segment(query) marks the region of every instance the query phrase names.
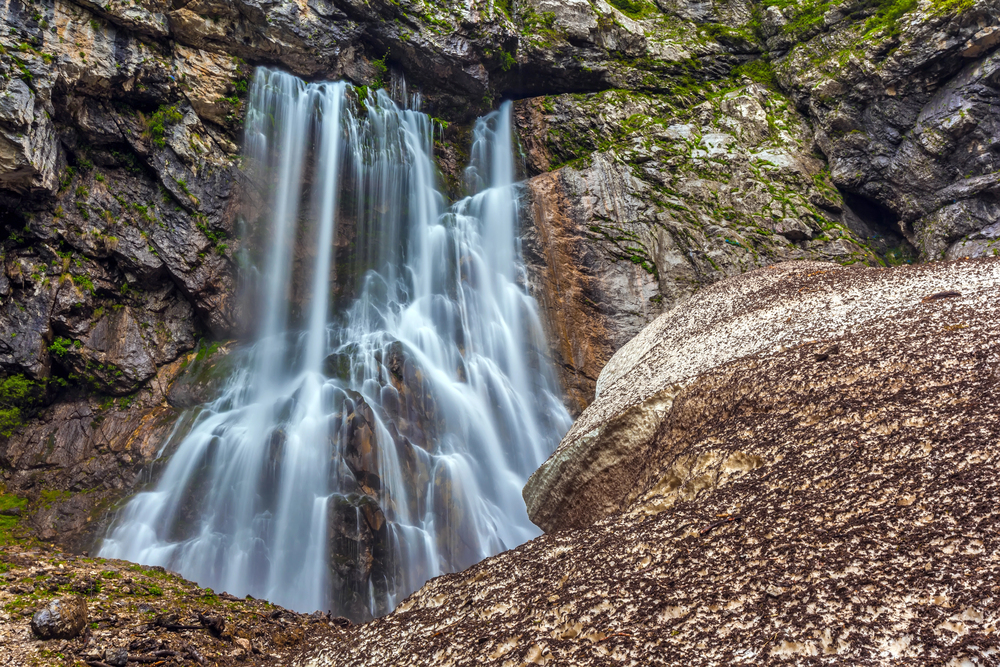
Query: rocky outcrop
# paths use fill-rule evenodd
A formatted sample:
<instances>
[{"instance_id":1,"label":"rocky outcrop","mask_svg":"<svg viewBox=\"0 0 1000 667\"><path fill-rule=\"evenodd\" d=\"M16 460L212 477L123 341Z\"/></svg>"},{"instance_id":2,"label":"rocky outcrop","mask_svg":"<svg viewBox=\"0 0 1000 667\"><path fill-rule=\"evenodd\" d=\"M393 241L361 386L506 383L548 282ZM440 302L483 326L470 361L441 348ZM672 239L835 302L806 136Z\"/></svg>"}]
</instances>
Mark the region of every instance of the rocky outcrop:
<instances>
[{"instance_id":1,"label":"rocky outcrop","mask_svg":"<svg viewBox=\"0 0 1000 667\"><path fill-rule=\"evenodd\" d=\"M876 240L829 181L825 163L807 150L814 140L808 123L779 92L750 81L693 107L679 109L671 97L618 91L583 97L567 95L519 102L517 116L522 136L526 138L529 166L541 173L527 181L523 250L534 292L545 318L570 402L578 414L593 398L597 375L612 354L661 313L708 283L791 258L877 264L886 253L907 244L900 234L892 246Z\"/></svg>"},{"instance_id":2,"label":"rocky outcrop","mask_svg":"<svg viewBox=\"0 0 1000 667\"><path fill-rule=\"evenodd\" d=\"M6 666L91 664L96 667L165 663L192 665L212 664L221 666L288 664L290 657L321 637L338 637L348 620L323 613L299 614L258 599L243 598L201 587L161 568L148 568L131 563L63 553L41 545L6 541L0 549L0 640Z\"/></svg>"},{"instance_id":3,"label":"rocky outcrop","mask_svg":"<svg viewBox=\"0 0 1000 667\"><path fill-rule=\"evenodd\" d=\"M149 472L169 434L173 432L181 409L193 406L182 399L195 395L199 404L215 398L220 374L227 372L225 350L202 348L158 369L156 375L136 393L121 397L89 395L71 390L51 406L38 408L31 420L0 441L0 481L5 492L29 499L24 522L40 540L57 541L75 550L91 549L116 501L133 492ZM39 392L52 391L43 385L35 385ZM183 432L183 423L176 430Z\"/></svg>"},{"instance_id":4,"label":"rocky outcrop","mask_svg":"<svg viewBox=\"0 0 1000 667\"><path fill-rule=\"evenodd\" d=\"M927 259L993 255L1000 212L997 208L997 173L1000 168L997 97L1000 87L1000 61L995 50L1000 41L1000 5L993 1L953 3L932 2L887 4L872 11L863 3L848 2L823 16L795 10L777 15L767 46L788 51L773 68L779 81L816 123L816 144L828 158L833 182L852 196L867 218L899 227Z\"/></svg>"},{"instance_id":5,"label":"rocky outcrop","mask_svg":"<svg viewBox=\"0 0 1000 667\"><path fill-rule=\"evenodd\" d=\"M658 28L649 27L656 10L640 2L614 3L637 20L621 22L623 33L641 25L647 38L630 44L651 53L657 42L681 65L666 73L645 56L620 58L623 67L648 68L645 75L599 76L613 90L584 94L551 94L518 102L517 116L528 171L525 257L562 372L568 402L578 413L593 397L594 379L611 354L661 312L714 280L789 259L896 264L921 259L993 256L998 234L996 124L998 12L993 0L981 2L845 2L836 6L808 1L717 6L661 2ZM580 37L590 30L588 3L563 4L554 21Z\"/></svg>"},{"instance_id":6,"label":"rocky outcrop","mask_svg":"<svg viewBox=\"0 0 1000 667\"><path fill-rule=\"evenodd\" d=\"M345 638L309 648L296 665L469 664L606 664L609 660L642 664L787 664L988 663L998 646L992 629L1000 619L991 592L997 573L997 514L992 510L999 472L991 452L996 433L998 304L995 297L1000 261L973 260L890 270L810 264L763 269L717 284L649 327L614 359L591 411L620 392L626 406L631 385L642 393L662 388L662 378L674 378L673 399L664 402L645 449L632 451L634 475L625 478L613 466L593 467L593 480L605 474L625 485L616 509L605 509L590 526L556 531L459 573L434 579L385 617L347 631Z\"/></svg>"}]
</instances>

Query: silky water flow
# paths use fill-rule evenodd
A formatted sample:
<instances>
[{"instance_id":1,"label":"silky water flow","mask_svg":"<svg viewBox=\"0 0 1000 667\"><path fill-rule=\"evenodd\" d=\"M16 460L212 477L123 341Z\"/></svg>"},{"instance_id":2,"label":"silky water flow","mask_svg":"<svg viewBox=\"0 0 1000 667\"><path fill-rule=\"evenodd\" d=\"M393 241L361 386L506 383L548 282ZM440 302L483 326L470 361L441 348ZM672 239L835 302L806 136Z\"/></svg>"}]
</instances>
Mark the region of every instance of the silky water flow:
<instances>
[{"instance_id":1,"label":"silky water flow","mask_svg":"<svg viewBox=\"0 0 1000 667\"><path fill-rule=\"evenodd\" d=\"M272 193L255 292L259 297L257 342L231 353L233 369L219 398L184 416L160 453L167 460L152 490L139 494L121 511L103 543L100 555L168 567L203 585L239 595L251 594L300 611L329 610L359 620L386 613L430 577L458 570L540 534L526 515L520 488L571 425L546 350L535 302L526 294L519 254L510 103L476 122L465 182L471 195L448 207L436 186L432 120L414 108L400 108L385 91L372 91L356 102L356 90L343 83L307 84L290 75L260 68L250 93L245 142L246 166L250 179ZM334 284L350 297L336 299ZM295 308L296 291L305 293Z\"/></svg>"}]
</instances>

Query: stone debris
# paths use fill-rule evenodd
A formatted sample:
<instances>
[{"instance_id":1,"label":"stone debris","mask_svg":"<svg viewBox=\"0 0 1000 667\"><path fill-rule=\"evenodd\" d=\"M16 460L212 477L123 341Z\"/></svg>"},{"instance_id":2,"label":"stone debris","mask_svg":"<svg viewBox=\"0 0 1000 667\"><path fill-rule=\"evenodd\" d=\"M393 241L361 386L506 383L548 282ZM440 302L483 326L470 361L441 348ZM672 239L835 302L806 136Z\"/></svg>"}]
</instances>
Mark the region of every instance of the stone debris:
<instances>
[{"instance_id":1,"label":"stone debris","mask_svg":"<svg viewBox=\"0 0 1000 667\"><path fill-rule=\"evenodd\" d=\"M331 618L326 613L298 614L261 600L214 593L161 568L139 566L133 563L68 554L44 545L16 541L0 547L0 659L4 667L54 666L125 667L133 665L286 665L293 654L312 642L343 632L343 619Z\"/></svg>"},{"instance_id":2,"label":"stone debris","mask_svg":"<svg viewBox=\"0 0 1000 667\"><path fill-rule=\"evenodd\" d=\"M736 357L739 339L700 351L697 336L672 344L672 355L705 364L663 407L634 475L625 481L631 499L586 527L556 531L457 573L432 580L389 615L308 648L293 664L313 667L379 665L799 665L994 665L1000 646L1000 511L1000 463L997 459L1000 389L1000 308L995 285L1000 260L979 260L890 270L780 267L746 274L703 294L703 301L653 325L644 347L662 363L672 357L657 346L694 319L707 335L744 315L756 314L742 330L762 343ZM882 311L884 316L858 318L790 340L779 339L791 308L823 315L838 297L850 303L849 310ZM643 375L620 367L621 378L601 390L604 398ZM938 284L957 289L963 296L921 303L921 296L942 291ZM636 354L635 365L651 358Z\"/></svg>"},{"instance_id":3,"label":"stone debris","mask_svg":"<svg viewBox=\"0 0 1000 667\"><path fill-rule=\"evenodd\" d=\"M582 526L625 507L636 497L634 481L646 464L646 453L656 432L679 392L697 377L724 364L753 354L774 353L826 340L816 352L818 362L830 358L838 337L858 326L891 325L899 318L927 312L927 308L961 303L990 314L998 309L996 294L1000 286L1000 261L992 259L938 263L890 269L848 268L826 263L790 262L754 271L707 287L658 318L615 354L598 377L596 399L573 425L553 455L531 477L523 492L531 519L546 531Z\"/></svg>"}]
</instances>

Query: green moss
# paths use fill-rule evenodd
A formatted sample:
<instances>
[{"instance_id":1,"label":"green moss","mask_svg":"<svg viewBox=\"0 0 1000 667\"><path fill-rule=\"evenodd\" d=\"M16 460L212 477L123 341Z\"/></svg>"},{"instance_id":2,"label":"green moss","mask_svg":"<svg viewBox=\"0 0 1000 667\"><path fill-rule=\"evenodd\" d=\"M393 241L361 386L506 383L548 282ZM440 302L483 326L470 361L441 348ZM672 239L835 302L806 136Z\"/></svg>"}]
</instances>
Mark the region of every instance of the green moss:
<instances>
[{"instance_id":1,"label":"green moss","mask_svg":"<svg viewBox=\"0 0 1000 667\"><path fill-rule=\"evenodd\" d=\"M62 337L57 337L47 349L58 357L62 358L71 349L73 341L70 339Z\"/></svg>"},{"instance_id":2,"label":"green moss","mask_svg":"<svg viewBox=\"0 0 1000 667\"><path fill-rule=\"evenodd\" d=\"M975 0L932 0L931 8L934 15L944 15L953 13L960 14L974 7L975 5Z\"/></svg>"},{"instance_id":3,"label":"green moss","mask_svg":"<svg viewBox=\"0 0 1000 667\"><path fill-rule=\"evenodd\" d=\"M776 76L769 60L765 57L737 66L732 71L733 78L738 78L744 76L773 90L780 90Z\"/></svg>"},{"instance_id":4,"label":"green moss","mask_svg":"<svg viewBox=\"0 0 1000 667\"><path fill-rule=\"evenodd\" d=\"M888 38L898 36L900 32L899 20L902 16L916 8L918 4L918 0L888 0L880 3L875 14L866 20L863 30L864 35L877 32Z\"/></svg>"},{"instance_id":5,"label":"green moss","mask_svg":"<svg viewBox=\"0 0 1000 667\"><path fill-rule=\"evenodd\" d=\"M35 408L43 402L46 391L46 383L32 380L21 374L5 377L0 383L0 436L9 437L13 432Z\"/></svg>"},{"instance_id":6,"label":"green moss","mask_svg":"<svg viewBox=\"0 0 1000 667\"><path fill-rule=\"evenodd\" d=\"M85 275L74 275L72 278L73 283L85 290L90 294L94 294L96 290L90 278Z\"/></svg>"},{"instance_id":7,"label":"green moss","mask_svg":"<svg viewBox=\"0 0 1000 667\"><path fill-rule=\"evenodd\" d=\"M161 148L165 146L165 134L166 130L170 125L178 123L183 119L183 115L178 109L176 105L163 105L145 122L146 128L142 136L150 139L154 145Z\"/></svg>"},{"instance_id":8,"label":"green moss","mask_svg":"<svg viewBox=\"0 0 1000 667\"><path fill-rule=\"evenodd\" d=\"M211 230L206 223L206 218L202 215L196 213L196 226L208 239L212 243L217 254L222 255L227 248L226 244L222 242L225 237L223 233Z\"/></svg>"},{"instance_id":9,"label":"green moss","mask_svg":"<svg viewBox=\"0 0 1000 667\"><path fill-rule=\"evenodd\" d=\"M67 166L60 179L59 190L61 192L68 188L71 183L76 171L74 167L70 166Z\"/></svg>"},{"instance_id":10,"label":"green moss","mask_svg":"<svg viewBox=\"0 0 1000 667\"><path fill-rule=\"evenodd\" d=\"M641 19L653 10L652 6L648 3L641 0L608 0L610 4L627 16L634 19Z\"/></svg>"},{"instance_id":11,"label":"green moss","mask_svg":"<svg viewBox=\"0 0 1000 667\"><path fill-rule=\"evenodd\" d=\"M14 541L14 533L20 521L20 516L12 515L0 515L0 545L5 545ZM0 512L15 510L19 510L24 511L28 503L27 499L11 494L4 493L0 493ZM6 571L6 563L0 563L0 572Z\"/></svg>"},{"instance_id":12,"label":"green moss","mask_svg":"<svg viewBox=\"0 0 1000 667\"><path fill-rule=\"evenodd\" d=\"M522 33L528 42L543 48L550 47L564 38L564 33L555 27L555 14L551 12L536 13L531 7L519 8L519 14L522 26Z\"/></svg>"},{"instance_id":13,"label":"green moss","mask_svg":"<svg viewBox=\"0 0 1000 667\"><path fill-rule=\"evenodd\" d=\"M68 491L57 490L53 489L45 489L40 492L40 501L45 508L49 507L53 504L70 498L73 494Z\"/></svg>"}]
</instances>

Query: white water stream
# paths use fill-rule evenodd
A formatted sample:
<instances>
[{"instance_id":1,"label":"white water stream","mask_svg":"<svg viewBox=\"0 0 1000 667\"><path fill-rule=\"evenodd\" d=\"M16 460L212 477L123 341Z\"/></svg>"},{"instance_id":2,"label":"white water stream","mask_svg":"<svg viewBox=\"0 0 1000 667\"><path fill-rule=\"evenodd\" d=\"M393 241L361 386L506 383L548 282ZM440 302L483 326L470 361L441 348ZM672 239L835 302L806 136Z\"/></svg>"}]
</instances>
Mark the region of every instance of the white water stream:
<instances>
[{"instance_id":1,"label":"white water stream","mask_svg":"<svg viewBox=\"0 0 1000 667\"><path fill-rule=\"evenodd\" d=\"M221 396L195 413L192 425L163 447L171 456L152 491L140 493L120 512L99 554L174 569L202 585L239 595L252 594L301 611L328 610L360 619L387 612L430 577L460 569L540 534L526 516L520 488L571 425L549 363L534 301L522 290L517 237L517 203L509 103L475 123L467 180L471 195L448 207L437 187L432 152L434 124L418 110L399 108L384 91L369 93L360 109L346 83L306 84L287 74L259 68L251 93L245 147L251 178L273 190L260 283L259 333L255 344L235 353L239 361ZM353 297L335 309L332 285L346 286ZM295 285L304 295L300 308L294 304Z\"/></svg>"}]
</instances>

